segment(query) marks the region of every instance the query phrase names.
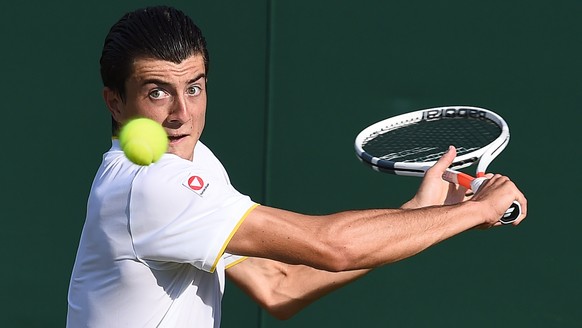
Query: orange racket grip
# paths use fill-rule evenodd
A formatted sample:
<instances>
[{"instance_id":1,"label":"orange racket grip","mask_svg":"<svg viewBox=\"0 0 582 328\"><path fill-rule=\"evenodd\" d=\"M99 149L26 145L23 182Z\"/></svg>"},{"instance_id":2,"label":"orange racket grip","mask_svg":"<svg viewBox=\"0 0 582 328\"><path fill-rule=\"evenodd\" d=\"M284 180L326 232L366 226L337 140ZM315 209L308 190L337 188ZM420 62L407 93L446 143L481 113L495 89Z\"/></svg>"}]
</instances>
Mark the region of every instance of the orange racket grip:
<instances>
[{"instance_id":1,"label":"orange racket grip","mask_svg":"<svg viewBox=\"0 0 582 328\"><path fill-rule=\"evenodd\" d=\"M442 178L446 181L456 184L460 185L468 189L472 189L472 187L471 183L475 178L465 173L451 170L447 169L443 174Z\"/></svg>"},{"instance_id":2,"label":"orange racket grip","mask_svg":"<svg viewBox=\"0 0 582 328\"><path fill-rule=\"evenodd\" d=\"M471 184L474 179L476 179L467 174L460 172L457 174L457 178L458 184L468 189L472 189L472 185Z\"/></svg>"}]
</instances>

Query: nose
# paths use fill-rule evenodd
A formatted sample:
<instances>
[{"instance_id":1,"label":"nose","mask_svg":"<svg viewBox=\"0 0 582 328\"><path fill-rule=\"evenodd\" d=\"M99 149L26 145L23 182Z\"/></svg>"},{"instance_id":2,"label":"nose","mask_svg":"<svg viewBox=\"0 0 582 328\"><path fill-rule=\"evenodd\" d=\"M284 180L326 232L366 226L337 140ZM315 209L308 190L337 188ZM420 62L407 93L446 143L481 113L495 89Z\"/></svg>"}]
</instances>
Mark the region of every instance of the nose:
<instances>
[{"instance_id":1,"label":"nose","mask_svg":"<svg viewBox=\"0 0 582 328\"><path fill-rule=\"evenodd\" d=\"M171 111L168 117L168 122L170 123L177 124L181 125L189 120L188 108L186 100L183 96L181 97L175 97L171 109Z\"/></svg>"}]
</instances>

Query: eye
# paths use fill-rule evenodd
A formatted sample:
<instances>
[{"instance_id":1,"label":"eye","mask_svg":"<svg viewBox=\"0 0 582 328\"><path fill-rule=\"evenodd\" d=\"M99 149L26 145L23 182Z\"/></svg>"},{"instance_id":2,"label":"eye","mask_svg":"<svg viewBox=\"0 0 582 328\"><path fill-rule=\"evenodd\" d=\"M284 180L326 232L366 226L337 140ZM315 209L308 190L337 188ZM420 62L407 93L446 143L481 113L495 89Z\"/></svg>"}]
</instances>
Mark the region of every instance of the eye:
<instances>
[{"instance_id":1,"label":"eye","mask_svg":"<svg viewBox=\"0 0 582 328\"><path fill-rule=\"evenodd\" d=\"M187 94L191 96L196 96L200 94L202 90L202 88L198 85L190 85L187 90Z\"/></svg>"},{"instance_id":2,"label":"eye","mask_svg":"<svg viewBox=\"0 0 582 328\"><path fill-rule=\"evenodd\" d=\"M159 89L155 89L151 91L148 96L153 99L161 99L169 97L169 94L163 90Z\"/></svg>"}]
</instances>

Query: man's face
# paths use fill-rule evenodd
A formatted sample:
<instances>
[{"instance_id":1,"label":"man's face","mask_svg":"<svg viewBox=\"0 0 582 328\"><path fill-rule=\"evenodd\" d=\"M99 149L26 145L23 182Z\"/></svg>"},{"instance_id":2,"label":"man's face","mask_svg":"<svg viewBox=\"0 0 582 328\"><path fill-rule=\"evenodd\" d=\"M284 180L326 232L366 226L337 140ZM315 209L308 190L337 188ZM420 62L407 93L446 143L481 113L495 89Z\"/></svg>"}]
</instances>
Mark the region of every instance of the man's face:
<instances>
[{"instance_id":1,"label":"man's face","mask_svg":"<svg viewBox=\"0 0 582 328\"><path fill-rule=\"evenodd\" d=\"M207 101L205 68L203 59L201 55L194 55L178 64L156 59L137 59L133 65L133 73L126 82L126 99L123 103L116 94L106 88L104 92L105 99L116 121L122 124L129 119L137 116L150 118L163 126L169 137L169 147L168 152L189 160L193 159L193 151L204 127Z\"/></svg>"}]
</instances>

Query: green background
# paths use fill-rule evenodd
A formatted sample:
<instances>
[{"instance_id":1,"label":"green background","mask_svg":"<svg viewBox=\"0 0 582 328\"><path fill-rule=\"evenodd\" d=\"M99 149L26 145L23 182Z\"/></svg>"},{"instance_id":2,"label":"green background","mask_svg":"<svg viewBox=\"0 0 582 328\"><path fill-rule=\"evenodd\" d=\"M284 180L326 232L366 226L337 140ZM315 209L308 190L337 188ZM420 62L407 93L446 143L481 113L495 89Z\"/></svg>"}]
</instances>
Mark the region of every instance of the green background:
<instances>
[{"instance_id":1,"label":"green background","mask_svg":"<svg viewBox=\"0 0 582 328\"><path fill-rule=\"evenodd\" d=\"M479 1L469 0L431 1L262 1L167 1L190 14L206 34L211 57L207 125L203 138L225 164L235 186L259 202L296 211L316 214L356 208L396 207L413 195L419 180L379 174L363 167L355 158L352 145L355 135L368 124L401 112L443 105L472 105L490 108L506 118L513 134L509 146L489 168L511 176L529 198L529 218L521 226L466 232L409 259L376 270L364 278L320 300L290 320L281 323L263 311L233 285L228 284L224 302L223 327L430 327L579 327L582 323L582 267L578 234L582 226L578 206L581 178L576 159L580 157L579 135L582 104L582 1ZM2 260L1 327L64 327L68 282L84 217L87 194L102 154L110 145L110 118L102 101L98 62L102 43L110 26L125 12L157 1L112 1L86 2L66 0L58 2L25 1L5 3L0 11L2 77L0 81L2 120L2 220L0 255Z\"/></svg>"}]
</instances>

